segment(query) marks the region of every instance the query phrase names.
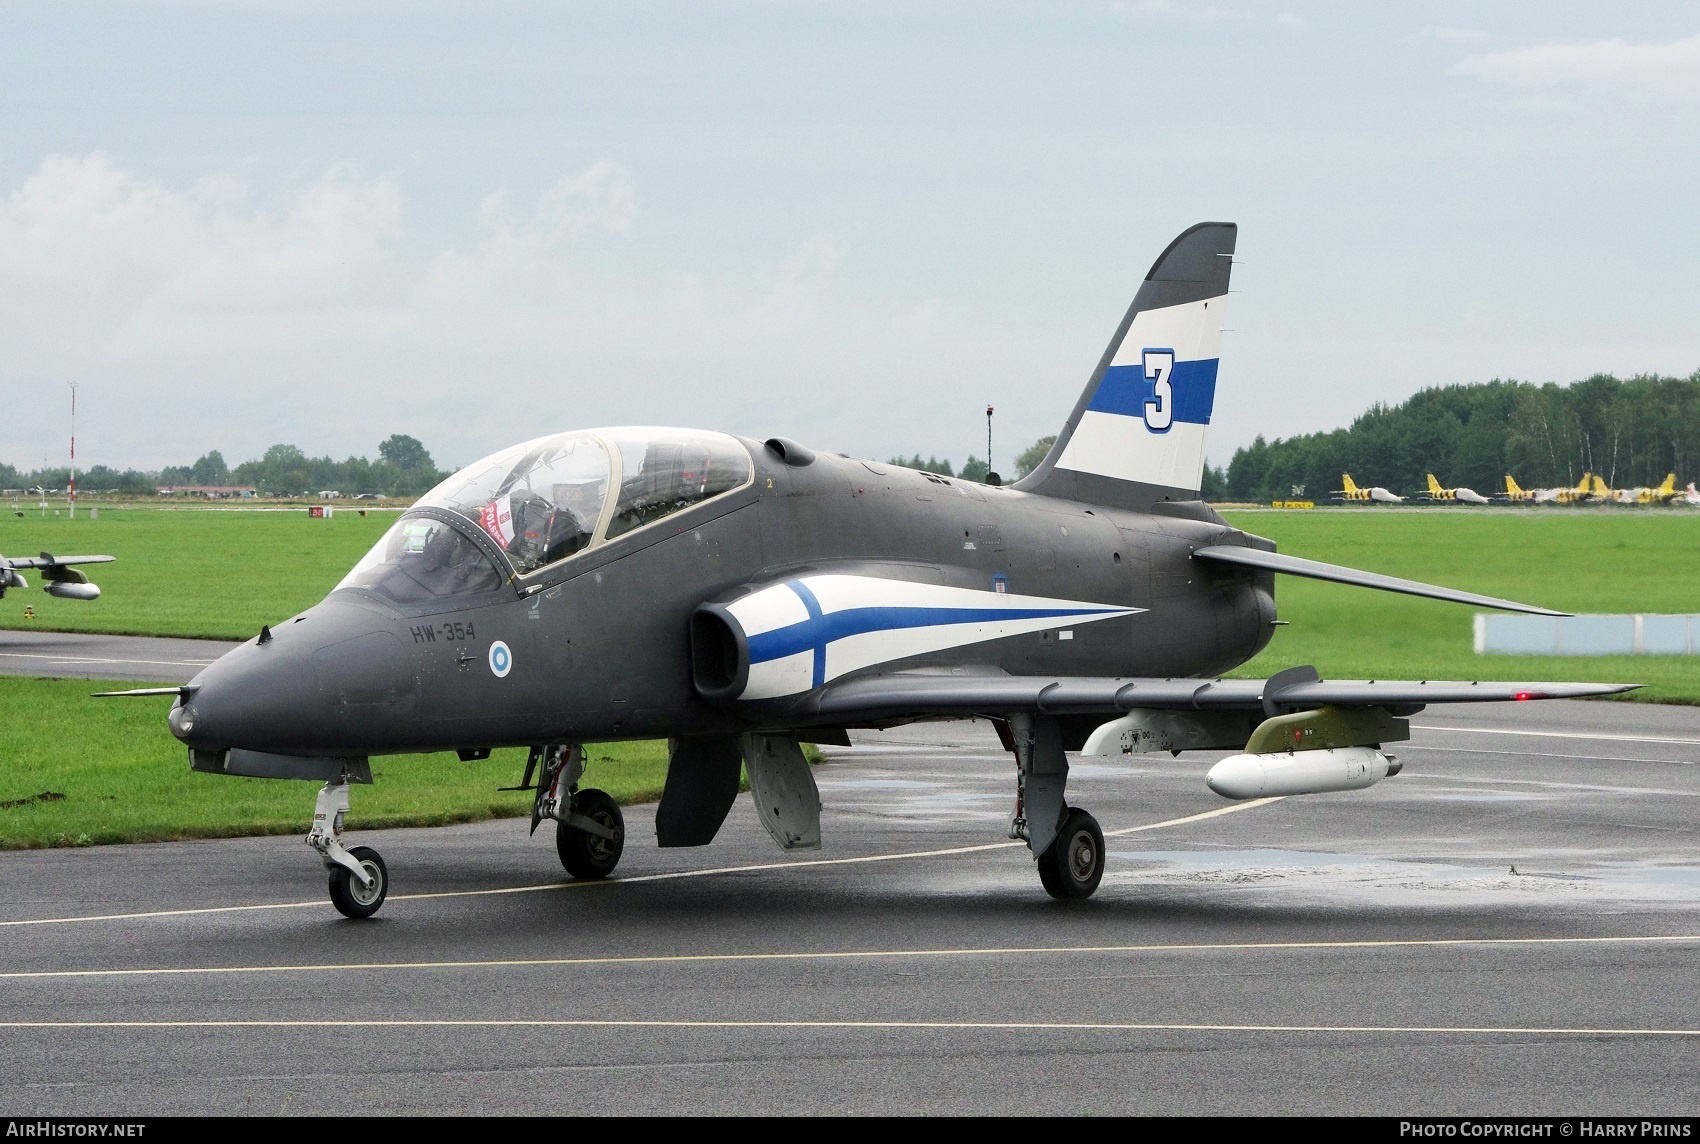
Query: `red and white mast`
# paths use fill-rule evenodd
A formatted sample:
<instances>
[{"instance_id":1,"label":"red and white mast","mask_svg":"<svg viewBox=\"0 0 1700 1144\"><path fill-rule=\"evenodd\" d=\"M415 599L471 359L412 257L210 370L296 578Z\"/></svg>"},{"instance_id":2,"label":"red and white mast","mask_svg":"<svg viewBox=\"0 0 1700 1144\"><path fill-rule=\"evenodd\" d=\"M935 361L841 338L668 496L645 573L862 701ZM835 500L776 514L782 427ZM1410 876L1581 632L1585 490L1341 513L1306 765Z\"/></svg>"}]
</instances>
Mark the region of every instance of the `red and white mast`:
<instances>
[{"instance_id":1,"label":"red and white mast","mask_svg":"<svg viewBox=\"0 0 1700 1144\"><path fill-rule=\"evenodd\" d=\"M67 382L71 392L71 426L70 449L69 506L69 518L74 520L75 514L76 490L75 447L75 404L77 384L73 382Z\"/></svg>"}]
</instances>

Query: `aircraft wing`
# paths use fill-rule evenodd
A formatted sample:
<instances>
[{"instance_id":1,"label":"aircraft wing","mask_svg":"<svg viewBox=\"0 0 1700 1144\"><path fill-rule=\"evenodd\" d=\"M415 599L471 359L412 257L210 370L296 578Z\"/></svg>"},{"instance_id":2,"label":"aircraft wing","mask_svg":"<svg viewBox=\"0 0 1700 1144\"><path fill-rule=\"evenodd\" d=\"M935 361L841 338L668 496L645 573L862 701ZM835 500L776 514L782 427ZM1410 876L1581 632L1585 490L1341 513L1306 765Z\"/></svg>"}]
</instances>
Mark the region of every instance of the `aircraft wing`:
<instances>
[{"instance_id":1,"label":"aircraft wing","mask_svg":"<svg viewBox=\"0 0 1700 1144\"><path fill-rule=\"evenodd\" d=\"M1298 576L1429 598L1544 616L1567 616L1571 614L1484 595L1462 591L1400 578L1238 545L1215 545L1197 549L1192 556L1204 560L1251 567Z\"/></svg>"},{"instance_id":2,"label":"aircraft wing","mask_svg":"<svg viewBox=\"0 0 1700 1144\"><path fill-rule=\"evenodd\" d=\"M114 562L115 557L108 555L86 555L63 557L54 556L48 553L43 553L38 557L23 558L11 557L0 557L0 565L21 569L26 568L39 569L69 565Z\"/></svg>"},{"instance_id":3,"label":"aircraft wing","mask_svg":"<svg viewBox=\"0 0 1700 1144\"><path fill-rule=\"evenodd\" d=\"M1268 679L1183 679L897 673L849 679L825 687L815 703L815 715L852 720L938 715L999 714L1021 711L1043 714L1089 714L1118 715L1134 709L1283 711L1315 708L1325 705L1407 707L1438 703L1481 702L1583 697L1622 693L1640 685L1591 683L1353 680L1323 681L1308 669L1290 669Z\"/></svg>"}]
</instances>

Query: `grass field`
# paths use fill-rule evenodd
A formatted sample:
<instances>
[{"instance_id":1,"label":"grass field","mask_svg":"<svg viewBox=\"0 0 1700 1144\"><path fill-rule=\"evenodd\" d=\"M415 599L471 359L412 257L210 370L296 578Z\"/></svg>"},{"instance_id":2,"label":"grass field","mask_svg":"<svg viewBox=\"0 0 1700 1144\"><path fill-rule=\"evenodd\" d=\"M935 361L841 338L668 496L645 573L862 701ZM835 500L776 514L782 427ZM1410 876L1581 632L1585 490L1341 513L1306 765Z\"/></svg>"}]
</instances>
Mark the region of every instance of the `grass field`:
<instances>
[{"instance_id":1,"label":"grass field","mask_svg":"<svg viewBox=\"0 0 1700 1144\"><path fill-rule=\"evenodd\" d=\"M1449 510L1236 511L1224 514L1238 527L1275 540L1283 552L1569 611L1604 613L1700 613L1700 512ZM1313 663L1325 678L1592 680L1647 684L1628 698L1700 704L1700 657L1666 656L1567 657L1481 656L1472 651L1474 608L1289 577L1277 577L1277 610L1291 625L1278 630L1268 649L1233 674L1258 677L1297 663Z\"/></svg>"},{"instance_id":2,"label":"grass field","mask_svg":"<svg viewBox=\"0 0 1700 1144\"><path fill-rule=\"evenodd\" d=\"M254 636L262 624L284 620L323 598L396 519L394 510L372 509L365 518L344 507L328 520L309 519L304 509L264 511L212 509L102 508L99 520L41 518L32 511L20 519L7 510L0 518L0 555L31 556L45 550L58 554L112 554L116 562L86 569L104 593L96 602L54 599L41 590L39 577L27 573L30 589L10 592L0 604L0 628L191 636L240 640ZM23 619L26 604L36 612L33 622Z\"/></svg>"},{"instance_id":3,"label":"grass field","mask_svg":"<svg viewBox=\"0 0 1700 1144\"><path fill-rule=\"evenodd\" d=\"M191 773L184 748L167 733L164 720L171 699L91 700L88 693L109 684L0 676L0 849L293 833L306 834L317 784ZM452 754L388 756L372 760L375 783L351 788L350 829L431 825L530 815L532 794L496 790L519 783L526 752L506 749L481 762L462 763ZM585 785L605 789L623 803L658 798L666 774L664 742L590 746Z\"/></svg>"}]
</instances>

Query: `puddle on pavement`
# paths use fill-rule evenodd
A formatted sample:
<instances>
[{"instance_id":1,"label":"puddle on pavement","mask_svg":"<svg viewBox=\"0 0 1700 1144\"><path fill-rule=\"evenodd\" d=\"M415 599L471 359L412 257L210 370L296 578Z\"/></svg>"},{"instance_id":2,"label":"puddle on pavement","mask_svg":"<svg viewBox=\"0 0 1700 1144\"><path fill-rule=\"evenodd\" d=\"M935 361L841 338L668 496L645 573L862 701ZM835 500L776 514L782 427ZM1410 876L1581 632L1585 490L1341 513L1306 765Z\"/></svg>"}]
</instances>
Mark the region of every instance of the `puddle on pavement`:
<instances>
[{"instance_id":1,"label":"puddle on pavement","mask_svg":"<svg viewBox=\"0 0 1700 1144\"><path fill-rule=\"evenodd\" d=\"M1590 899L1604 902L1628 899L1700 906L1700 867L1596 861L1565 869L1529 867L1512 874L1510 867L1487 867L1349 854L1290 851L1273 849L1141 851L1110 849L1106 882L1157 887L1215 886L1273 891L1313 899L1363 899L1442 902L1514 900L1527 903L1544 899L1569 903Z\"/></svg>"}]
</instances>

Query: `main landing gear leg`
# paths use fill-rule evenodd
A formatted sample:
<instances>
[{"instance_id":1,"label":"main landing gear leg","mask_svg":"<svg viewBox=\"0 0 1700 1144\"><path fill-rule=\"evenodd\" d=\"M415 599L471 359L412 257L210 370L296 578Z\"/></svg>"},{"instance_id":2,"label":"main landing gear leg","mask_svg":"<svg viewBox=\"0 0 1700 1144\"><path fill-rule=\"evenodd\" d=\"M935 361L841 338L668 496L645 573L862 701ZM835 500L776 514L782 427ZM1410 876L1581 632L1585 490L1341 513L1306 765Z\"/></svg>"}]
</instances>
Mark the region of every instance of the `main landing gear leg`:
<instances>
[{"instance_id":1,"label":"main landing gear leg","mask_svg":"<svg viewBox=\"0 0 1700 1144\"><path fill-rule=\"evenodd\" d=\"M1035 858L1042 885L1051 897L1064 900L1088 898L1097 890L1104 872L1104 840L1096 820L1086 811L1065 805L1068 762L1062 743L1061 726L1055 718L1015 714L1008 717L1010 736L1018 767L1017 805L1009 836L1026 840Z\"/></svg>"},{"instance_id":2,"label":"main landing gear leg","mask_svg":"<svg viewBox=\"0 0 1700 1144\"><path fill-rule=\"evenodd\" d=\"M543 749L543 768L539 781L532 822L533 833L544 818L557 821L556 841L558 854L565 870L577 879L601 879L610 876L622 856L624 835L623 817L617 803L605 792L594 789L579 790L577 784L586 769L581 745L553 745Z\"/></svg>"},{"instance_id":3,"label":"main landing gear leg","mask_svg":"<svg viewBox=\"0 0 1700 1144\"><path fill-rule=\"evenodd\" d=\"M329 874L329 894L334 906L348 918L367 918L376 913L387 896L387 869L377 851L365 846L344 849L341 840L344 818L349 807L348 779L344 776L324 785L317 797L312 828L304 841L320 853Z\"/></svg>"}]
</instances>

